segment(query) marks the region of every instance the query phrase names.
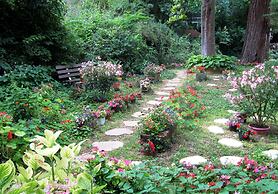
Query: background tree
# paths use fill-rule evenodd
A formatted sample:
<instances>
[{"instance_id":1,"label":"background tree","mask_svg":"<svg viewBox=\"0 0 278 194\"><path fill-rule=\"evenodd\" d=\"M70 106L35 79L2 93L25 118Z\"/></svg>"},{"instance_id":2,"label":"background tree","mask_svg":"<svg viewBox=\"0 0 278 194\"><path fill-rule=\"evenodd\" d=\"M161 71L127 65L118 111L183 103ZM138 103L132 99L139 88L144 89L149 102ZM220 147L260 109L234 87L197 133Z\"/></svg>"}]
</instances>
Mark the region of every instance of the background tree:
<instances>
[{"instance_id":1,"label":"background tree","mask_svg":"<svg viewBox=\"0 0 278 194\"><path fill-rule=\"evenodd\" d=\"M202 51L202 55L207 56L215 55L215 0L203 0L201 15L202 20L201 29L201 39Z\"/></svg>"},{"instance_id":2,"label":"background tree","mask_svg":"<svg viewBox=\"0 0 278 194\"><path fill-rule=\"evenodd\" d=\"M252 0L250 5L247 24L246 35L242 53L241 63L265 62L264 61L267 55L269 47L269 36L270 24L269 19L266 14L269 14L270 8L270 0Z\"/></svg>"}]
</instances>

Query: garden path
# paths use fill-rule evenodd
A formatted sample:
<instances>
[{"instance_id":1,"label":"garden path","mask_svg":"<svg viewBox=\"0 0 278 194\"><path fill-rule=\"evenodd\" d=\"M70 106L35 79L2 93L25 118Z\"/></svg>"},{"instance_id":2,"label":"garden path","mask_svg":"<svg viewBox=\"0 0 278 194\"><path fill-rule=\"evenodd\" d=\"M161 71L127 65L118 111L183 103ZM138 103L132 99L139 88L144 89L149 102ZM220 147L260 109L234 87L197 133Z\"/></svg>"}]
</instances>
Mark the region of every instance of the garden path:
<instances>
[{"instance_id":1,"label":"garden path","mask_svg":"<svg viewBox=\"0 0 278 194\"><path fill-rule=\"evenodd\" d=\"M176 78L169 80L165 80L162 85L158 91L154 91L155 95L153 99L147 102L141 107L139 112L135 112L131 115L129 120L127 120L123 121L121 125L117 128L112 129L105 132L105 135L109 137L109 140L105 141L98 141L93 143L93 147L98 147L99 150L110 151L117 149L125 145L122 141L121 143L121 138L128 135L132 135L138 126L138 122L139 122L141 118L147 116L148 112L153 109L160 105L163 101L168 99L171 91L181 86L186 76L186 72L185 70L181 70L176 73Z\"/></svg>"}]
</instances>

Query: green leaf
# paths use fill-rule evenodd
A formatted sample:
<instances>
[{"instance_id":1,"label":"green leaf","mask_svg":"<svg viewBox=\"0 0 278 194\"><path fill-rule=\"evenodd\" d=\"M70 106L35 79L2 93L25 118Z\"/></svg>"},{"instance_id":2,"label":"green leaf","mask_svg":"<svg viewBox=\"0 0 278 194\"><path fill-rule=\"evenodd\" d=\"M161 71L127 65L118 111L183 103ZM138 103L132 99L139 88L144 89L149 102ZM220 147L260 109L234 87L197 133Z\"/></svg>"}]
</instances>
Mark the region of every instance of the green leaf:
<instances>
[{"instance_id":1,"label":"green leaf","mask_svg":"<svg viewBox=\"0 0 278 194\"><path fill-rule=\"evenodd\" d=\"M90 174L86 173L81 173L83 174L79 174L77 177L77 186L84 190L89 191L91 191L92 187L91 189L93 177Z\"/></svg>"},{"instance_id":2,"label":"green leaf","mask_svg":"<svg viewBox=\"0 0 278 194\"><path fill-rule=\"evenodd\" d=\"M27 134L23 131L16 131L15 134L16 136L21 137L25 136Z\"/></svg>"},{"instance_id":3,"label":"green leaf","mask_svg":"<svg viewBox=\"0 0 278 194\"><path fill-rule=\"evenodd\" d=\"M6 189L7 189L11 183L15 175L15 168L14 163L10 160L3 164L0 164L0 190L3 194L5 190Z\"/></svg>"}]
</instances>

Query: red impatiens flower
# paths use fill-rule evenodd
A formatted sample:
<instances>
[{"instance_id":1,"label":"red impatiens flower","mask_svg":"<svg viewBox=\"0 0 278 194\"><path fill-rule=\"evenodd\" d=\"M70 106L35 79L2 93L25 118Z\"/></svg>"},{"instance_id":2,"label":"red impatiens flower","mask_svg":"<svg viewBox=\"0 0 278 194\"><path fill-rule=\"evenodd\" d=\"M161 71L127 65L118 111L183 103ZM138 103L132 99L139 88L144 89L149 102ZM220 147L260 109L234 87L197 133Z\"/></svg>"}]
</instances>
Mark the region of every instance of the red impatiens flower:
<instances>
[{"instance_id":1,"label":"red impatiens flower","mask_svg":"<svg viewBox=\"0 0 278 194\"><path fill-rule=\"evenodd\" d=\"M70 119L68 119L60 122L62 123L60 124L64 124L72 122Z\"/></svg>"},{"instance_id":2,"label":"red impatiens flower","mask_svg":"<svg viewBox=\"0 0 278 194\"><path fill-rule=\"evenodd\" d=\"M13 135L12 131L9 131L7 136L8 140L9 140L13 139Z\"/></svg>"},{"instance_id":3,"label":"red impatiens flower","mask_svg":"<svg viewBox=\"0 0 278 194\"><path fill-rule=\"evenodd\" d=\"M149 140L148 143L150 148L153 153L155 153L155 146L153 142Z\"/></svg>"},{"instance_id":4,"label":"red impatiens flower","mask_svg":"<svg viewBox=\"0 0 278 194\"><path fill-rule=\"evenodd\" d=\"M240 123L236 123L236 128L239 129L240 127Z\"/></svg>"},{"instance_id":5,"label":"red impatiens flower","mask_svg":"<svg viewBox=\"0 0 278 194\"><path fill-rule=\"evenodd\" d=\"M197 69L201 72L205 70L205 67L203 66L198 66Z\"/></svg>"},{"instance_id":6,"label":"red impatiens flower","mask_svg":"<svg viewBox=\"0 0 278 194\"><path fill-rule=\"evenodd\" d=\"M209 182L208 185L211 186L215 186L217 184L214 182Z\"/></svg>"},{"instance_id":7,"label":"red impatiens flower","mask_svg":"<svg viewBox=\"0 0 278 194\"><path fill-rule=\"evenodd\" d=\"M190 92L192 96L196 96L197 93L196 92L191 86L188 86L187 88L189 92Z\"/></svg>"}]
</instances>

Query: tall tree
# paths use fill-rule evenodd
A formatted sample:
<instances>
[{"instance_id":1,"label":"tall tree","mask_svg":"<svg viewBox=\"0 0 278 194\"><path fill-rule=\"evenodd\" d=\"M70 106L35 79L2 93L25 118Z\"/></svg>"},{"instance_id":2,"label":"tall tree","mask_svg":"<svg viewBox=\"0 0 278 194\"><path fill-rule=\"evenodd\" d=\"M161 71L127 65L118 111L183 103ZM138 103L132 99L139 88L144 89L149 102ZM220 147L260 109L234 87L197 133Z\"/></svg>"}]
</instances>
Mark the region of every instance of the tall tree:
<instances>
[{"instance_id":1,"label":"tall tree","mask_svg":"<svg viewBox=\"0 0 278 194\"><path fill-rule=\"evenodd\" d=\"M201 33L202 51L202 55L207 56L215 55L215 0L203 0L201 15L202 24L201 25Z\"/></svg>"},{"instance_id":2,"label":"tall tree","mask_svg":"<svg viewBox=\"0 0 278 194\"><path fill-rule=\"evenodd\" d=\"M270 8L270 1L272 0L252 0L249 9L248 17L247 26L244 45L243 48L241 62L243 63L264 62L265 58L266 58L269 47L269 34L270 24L269 19L266 14L269 14Z\"/></svg>"}]
</instances>

